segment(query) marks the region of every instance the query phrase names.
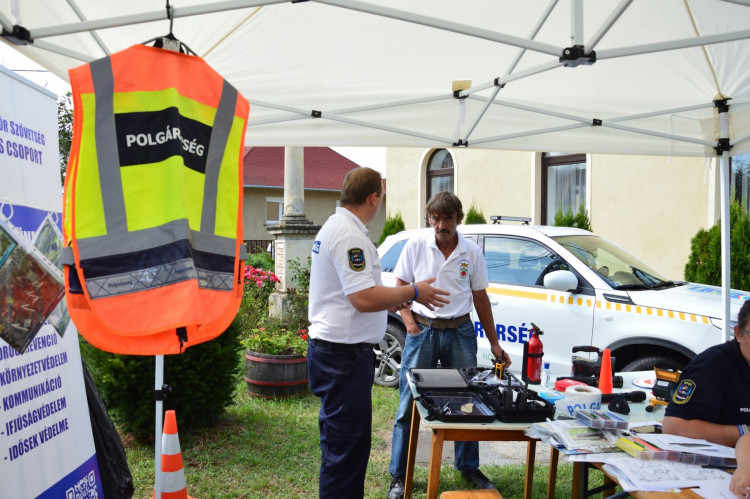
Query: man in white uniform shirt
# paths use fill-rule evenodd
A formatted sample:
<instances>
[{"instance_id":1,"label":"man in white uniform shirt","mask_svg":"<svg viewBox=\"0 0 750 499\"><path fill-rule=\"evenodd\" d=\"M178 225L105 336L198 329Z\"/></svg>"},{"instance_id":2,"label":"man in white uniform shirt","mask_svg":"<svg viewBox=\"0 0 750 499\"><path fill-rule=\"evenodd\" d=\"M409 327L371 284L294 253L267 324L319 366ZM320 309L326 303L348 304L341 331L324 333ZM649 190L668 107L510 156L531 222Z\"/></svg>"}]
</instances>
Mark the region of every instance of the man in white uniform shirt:
<instances>
[{"instance_id":1,"label":"man in white uniform shirt","mask_svg":"<svg viewBox=\"0 0 750 499\"><path fill-rule=\"evenodd\" d=\"M445 368L475 367L477 351L476 333L470 315L473 304L496 359L510 366L510 358L498 343L493 315L486 289L489 283L483 252L477 244L464 238L456 229L464 217L461 201L452 193L440 192L427 201L426 212L435 233L410 239L405 246L394 271L399 285L405 285L424 276L437 276L435 285L450 292L451 302L436 311L418 304L399 310L407 331L400 372L400 401L392 435L392 452L389 471L392 477L388 498L397 499L403 495L413 402L413 398L406 379L409 368L434 368L439 364ZM496 488L478 468L479 464L478 442L455 442L455 467L474 487L483 489Z\"/></svg>"},{"instance_id":2,"label":"man in white uniform shirt","mask_svg":"<svg viewBox=\"0 0 750 499\"><path fill-rule=\"evenodd\" d=\"M370 453L372 412L371 393L375 369L374 345L383 339L387 323L387 310L395 310L414 300L430 311L448 302L446 292L431 286L434 278L395 288L382 286L380 261L366 227L376 215L382 204L384 196L382 180L378 172L368 168L357 168L347 173L342 188L341 205L323 226L317 236L312 249L309 297L310 340L307 353L309 382L312 392L322 400L319 418L321 455L321 466L319 480L319 498L363 498L365 474Z\"/></svg>"}]
</instances>

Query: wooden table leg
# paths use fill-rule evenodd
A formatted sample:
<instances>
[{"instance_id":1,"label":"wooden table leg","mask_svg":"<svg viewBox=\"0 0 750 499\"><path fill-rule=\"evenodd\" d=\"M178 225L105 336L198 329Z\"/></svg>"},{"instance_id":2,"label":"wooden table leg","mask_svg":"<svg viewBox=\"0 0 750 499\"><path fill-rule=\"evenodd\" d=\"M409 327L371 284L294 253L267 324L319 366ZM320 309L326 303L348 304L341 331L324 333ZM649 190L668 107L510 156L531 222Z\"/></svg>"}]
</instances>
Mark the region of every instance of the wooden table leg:
<instances>
[{"instance_id":1,"label":"wooden table leg","mask_svg":"<svg viewBox=\"0 0 750 499\"><path fill-rule=\"evenodd\" d=\"M437 499L438 490L444 440L444 430L437 430L433 429L432 442L430 456L426 497L429 499Z\"/></svg>"},{"instance_id":2,"label":"wooden table leg","mask_svg":"<svg viewBox=\"0 0 750 499\"><path fill-rule=\"evenodd\" d=\"M605 498L613 496L615 493L615 488L616 484L605 472L604 476L604 480L603 485L611 487L603 491L603 497Z\"/></svg>"},{"instance_id":3,"label":"wooden table leg","mask_svg":"<svg viewBox=\"0 0 750 499\"><path fill-rule=\"evenodd\" d=\"M571 496L576 499L583 497L581 489L581 479L582 471L586 467L580 462L574 462L573 465L572 481L571 492Z\"/></svg>"},{"instance_id":4,"label":"wooden table leg","mask_svg":"<svg viewBox=\"0 0 750 499\"><path fill-rule=\"evenodd\" d=\"M556 482L556 478L559 456L559 451L555 446L550 446L551 452L550 451L549 471L548 476L547 499L554 499L555 494Z\"/></svg>"},{"instance_id":5,"label":"wooden table leg","mask_svg":"<svg viewBox=\"0 0 750 499\"><path fill-rule=\"evenodd\" d=\"M413 483L413 477L415 466L417 446L418 445L419 429L421 418L415 402L413 403L411 425L409 435L409 441L406 472L404 487L404 495L405 499L409 499L411 496L411 491Z\"/></svg>"},{"instance_id":6,"label":"wooden table leg","mask_svg":"<svg viewBox=\"0 0 750 499\"><path fill-rule=\"evenodd\" d=\"M535 458L536 440L529 440L527 444L527 455L526 470L524 494L524 499L531 499L532 495L534 466L535 464Z\"/></svg>"}]
</instances>

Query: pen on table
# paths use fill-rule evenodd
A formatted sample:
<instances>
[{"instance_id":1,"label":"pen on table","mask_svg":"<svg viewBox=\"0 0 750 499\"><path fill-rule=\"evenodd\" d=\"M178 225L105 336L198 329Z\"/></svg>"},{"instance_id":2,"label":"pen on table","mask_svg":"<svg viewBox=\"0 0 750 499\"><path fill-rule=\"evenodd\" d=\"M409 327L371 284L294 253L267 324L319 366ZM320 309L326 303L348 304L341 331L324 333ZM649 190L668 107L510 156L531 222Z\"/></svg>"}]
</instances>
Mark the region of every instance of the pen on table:
<instances>
[{"instance_id":1,"label":"pen on table","mask_svg":"<svg viewBox=\"0 0 750 499\"><path fill-rule=\"evenodd\" d=\"M630 455L637 458L641 452L645 451L644 447L626 437L620 437L616 442L616 447L620 448Z\"/></svg>"},{"instance_id":2,"label":"pen on table","mask_svg":"<svg viewBox=\"0 0 750 499\"><path fill-rule=\"evenodd\" d=\"M622 418L611 412L606 413L610 416L610 418L621 421L625 421L626 420Z\"/></svg>"},{"instance_id":3,"label":"pen on table","mask_svg":"<svg viewBox=\"0 0 750 499\"><path fill-rule=\"evenodd\" d=\"M642 444L636 441L631 438L626 438L629 442L643 450L646 450L646 447Z\"/></svg>"},{"instance_id":4,"label":"pen on table","mask_svg":"<svg viewBox=\"0 0 750 499\"><path fill-rule=\"evenodd\" d=\"M661 449L654 445L638 437L632 436L631 435L631 440L640 445L646 449L653 450L657 451Z\"/></svg>"}]
</instances>

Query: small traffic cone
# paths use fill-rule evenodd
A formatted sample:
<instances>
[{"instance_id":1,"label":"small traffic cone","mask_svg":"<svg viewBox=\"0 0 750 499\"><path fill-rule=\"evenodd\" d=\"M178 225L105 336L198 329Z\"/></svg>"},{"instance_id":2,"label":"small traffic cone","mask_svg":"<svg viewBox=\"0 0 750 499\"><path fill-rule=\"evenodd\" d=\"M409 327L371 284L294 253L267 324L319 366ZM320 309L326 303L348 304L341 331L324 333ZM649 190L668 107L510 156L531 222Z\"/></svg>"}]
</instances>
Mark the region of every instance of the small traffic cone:
<instances>
[{"instance_id":1,"label":"small traffic cone","mask_svg":"<svg viewBox=\"0 0 750 499\"><path fill-rule=\"evenodd\" d=\"M161 499L195 499L187 495L185 478L177 428L175 410L167 410L165 413L165 418L162 437L161 476L160 486L161 490ZM155 492L151 499L155 498Z\"/></svg>"},{"instance_id":2,"label":"small traffic cone","mask_svg":"<svg viewBox=\"0 0 750 499\"><path fill-rule=\"evenodd\" d=\"M600 369L599 383L598 387L602 394L612 394L613 383L612 378L613 376L611 366L611 354L609 348L604 348L602 358Z\"/></svg>"}]
</instances>

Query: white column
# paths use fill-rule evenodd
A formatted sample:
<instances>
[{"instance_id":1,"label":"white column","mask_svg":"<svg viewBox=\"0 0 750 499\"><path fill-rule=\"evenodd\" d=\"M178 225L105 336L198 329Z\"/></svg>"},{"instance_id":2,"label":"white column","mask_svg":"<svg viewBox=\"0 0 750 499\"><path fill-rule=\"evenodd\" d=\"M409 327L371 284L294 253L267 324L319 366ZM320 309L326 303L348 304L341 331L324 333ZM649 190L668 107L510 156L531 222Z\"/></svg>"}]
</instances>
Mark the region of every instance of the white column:
<instances>
[{"instance_id":1,"label":"white column","mask_svg":"<svg viewBox=\"0 0 750 499\"><path fill-rule=\"evenodd\" d=\"M284 217L289 216L304 216L304 147L285 147L284 180Z\"/></svg>"},{"instance_id":2,"label":"white column","mask_svg":"<svg viewBox=\"0 0 750 499\"><path fill-rule=\"evenodd\" d=\"M289 270L289 262L296 259L304 266L311 253L312 243L320 227L305 218L304 213L304 147L285 147L284 180L284 214L278 224L265 227L274 236L275 254L275 272L280 281L276 285L275 290L269 298L269 312L272 317L285 318L287 306L287 290L296 287L292 274Z\"/></svg>"}]
</instances>

